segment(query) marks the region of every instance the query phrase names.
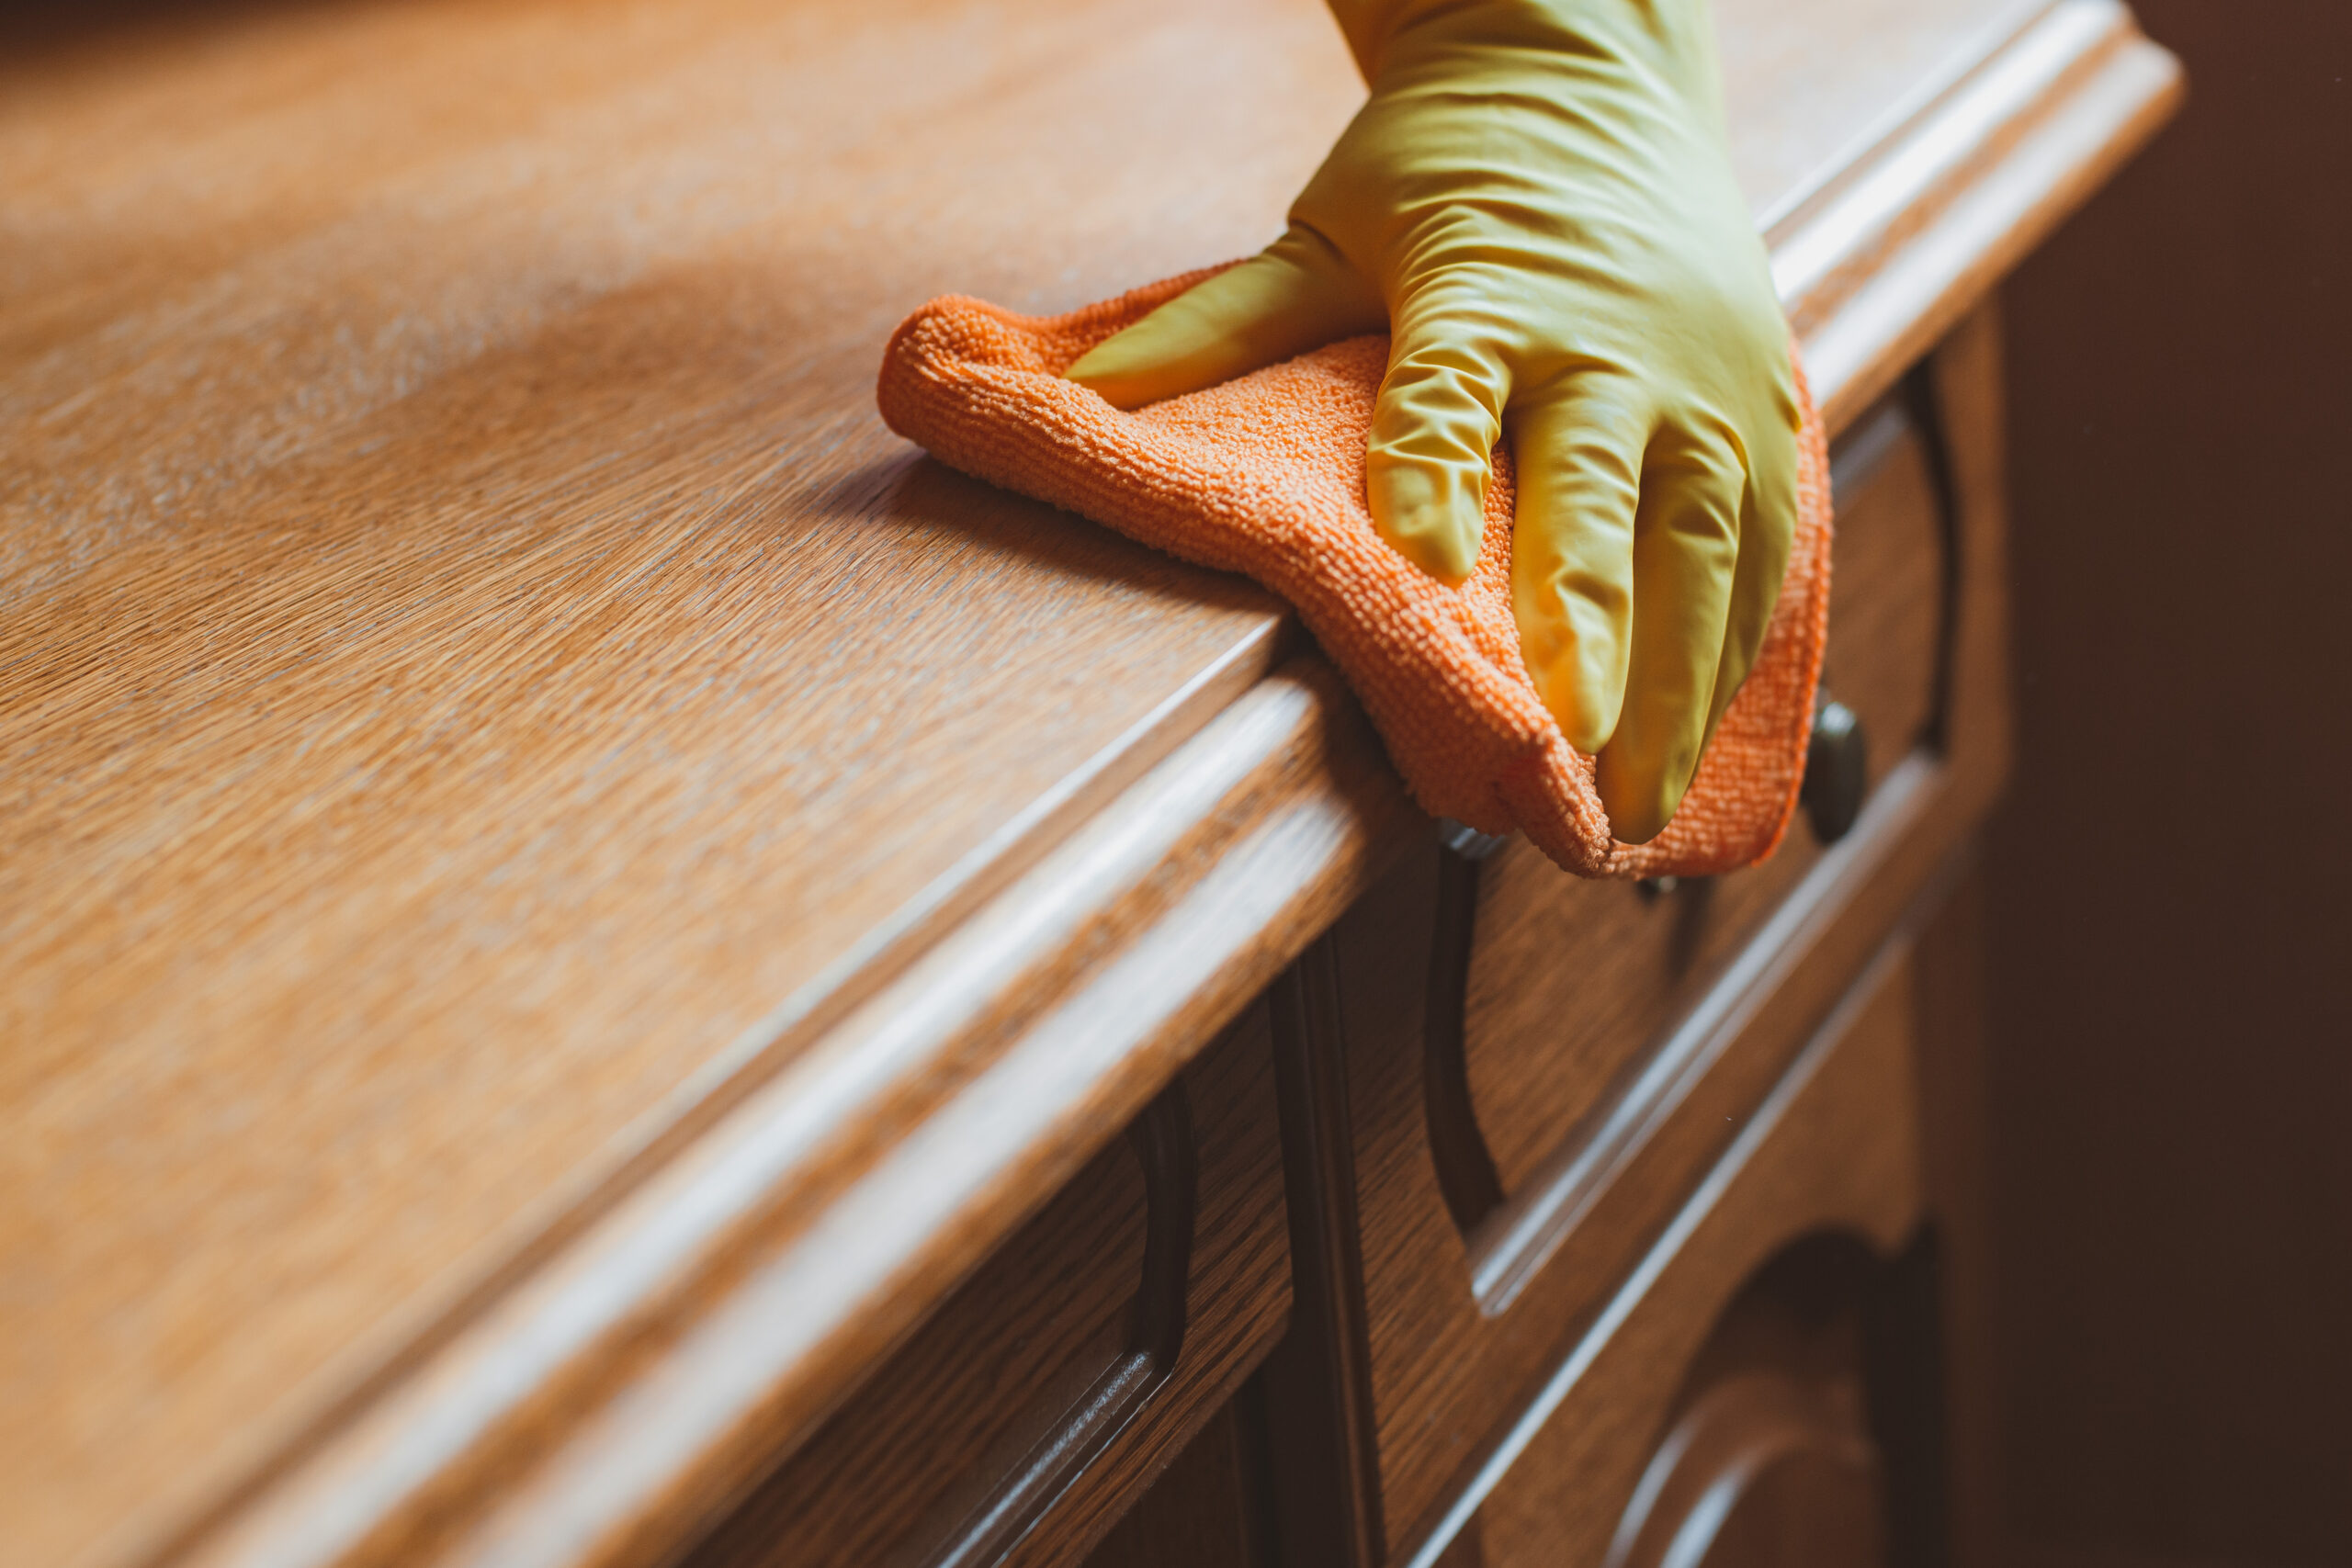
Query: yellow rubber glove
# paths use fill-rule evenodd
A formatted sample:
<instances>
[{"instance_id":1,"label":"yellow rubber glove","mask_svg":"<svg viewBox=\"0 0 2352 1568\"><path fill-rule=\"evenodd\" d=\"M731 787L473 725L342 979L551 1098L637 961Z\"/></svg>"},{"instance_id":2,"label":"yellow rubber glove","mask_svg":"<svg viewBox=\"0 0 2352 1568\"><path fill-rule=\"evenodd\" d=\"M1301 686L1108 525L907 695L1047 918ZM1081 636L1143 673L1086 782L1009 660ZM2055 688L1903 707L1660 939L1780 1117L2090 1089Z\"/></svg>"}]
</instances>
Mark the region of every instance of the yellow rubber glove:
<instances>
[{"instance_id":1,"label":"yellow rubber glove","mask_svg":"<svg viewBox=\"0 0 2352 1568\"><path fill-rule=\"evenodd\" d=\"M1794 527L1797 410L1784 327L1762 245L1730 170L1709 22L1699 0L1332 0L1372 94L1290 212L1289 231L1263 254L1191 290L1082 357L1069 376L1126 408L1203 388L1341 337L1390 330L1392 351L1368 442L1368 504L1385 537L1431 574L1456 582L1475 567L1492 446L1508 432L1518 467L1512 601L1527 671L1572 745L1599 757L1599 787L1618 839L1650 840L1677 808L1717 720L1752 666L1778 592Z\"/></svg>"}]
</instances>

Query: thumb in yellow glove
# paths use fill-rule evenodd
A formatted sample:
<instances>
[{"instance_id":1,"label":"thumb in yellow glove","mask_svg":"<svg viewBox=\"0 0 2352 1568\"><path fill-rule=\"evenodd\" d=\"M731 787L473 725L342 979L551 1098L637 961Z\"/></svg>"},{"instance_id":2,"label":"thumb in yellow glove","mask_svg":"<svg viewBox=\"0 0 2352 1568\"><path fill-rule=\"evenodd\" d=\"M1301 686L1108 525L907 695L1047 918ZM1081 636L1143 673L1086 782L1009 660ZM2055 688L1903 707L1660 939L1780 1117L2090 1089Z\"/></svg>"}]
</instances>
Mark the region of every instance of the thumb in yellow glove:
<instances>
[{"instance_id":1,"label":"thumb in yellow glove","mask_svg":"<svg viewBox=\"0 0 2352 1568\"><path fill-rule=\"evenodd\" d=\"M1786 335L1765 254L1730 171L1707 21L1699 0L1333 0L1372 94L1291 210L1289 231L1263 254L1195 288L1086 355L1068 374L1124 409L1201 389L1341 337L1389 330L1392 350L1368 440L1367 500L1384 536L1428 572L1456 582L1474 570L1493 444L1508 433L1519 469L1512 597L1525 667L1572 745L1599 758L1598 787L1618 839L1646 842L1676 810L1716 723L1756 659L1786 563L1796 514L1797 413Z\"/></svg>"}]
</instances>

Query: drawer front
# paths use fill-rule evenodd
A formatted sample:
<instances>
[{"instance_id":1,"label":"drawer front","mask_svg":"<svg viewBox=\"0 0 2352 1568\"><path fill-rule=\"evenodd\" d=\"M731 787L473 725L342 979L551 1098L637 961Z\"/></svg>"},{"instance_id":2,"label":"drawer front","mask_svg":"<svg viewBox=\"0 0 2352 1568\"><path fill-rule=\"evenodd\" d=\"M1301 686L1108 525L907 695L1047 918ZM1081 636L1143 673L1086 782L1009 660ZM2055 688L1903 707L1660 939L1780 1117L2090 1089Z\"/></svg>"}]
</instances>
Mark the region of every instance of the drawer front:
<instances>
[{"instance_id":1,"label":"drawer front","mask_svg":"<svg viewBox=\"0 0 2352 1568\"><path fill-rule=\"evenodd\" d=\"M1651 1568L1663 1564L1801 1563L1828 1568L1883 1562L1882 1459L1870 1429L1866 1321L1888 1296L1885 1258L1900 1247L1923 1211L1910 955L1898 944L1881 955L1801 1056L1513 1430L1508 1460L1480 1480L1471 1532L1487 1568Z\"/></svg>"},{"instance_id":2,"label":"drawer front","mask_svg":"<svg viewBox=\"0 0 2352 1568\"><path fill-rule=\"evenodd\" d=\"M815 1565L1057 1563L1078 1562L1280 1337L1289 1310L1290 1282L1269 1023L1261 1002L1186 1070L1138 1121L1006 1243L829 1420L803 1440L687 1558L695 1568L811 1568Z\"/></svg>"},{"instance_id":3,"label":"drawer front","mask_svg":"<svg viewBox=\"0 0 2352 1568\"><path fill-rule=\"evenodd\" d=\"M1087 1558L1084 1568L1279 1568L1281 1558L1276 1538L1262 1401L1253 1382L1217 1413Z\"/></svg>"},{"instance_id":4,"label":"drawer front","mask_svg":"<svg viewBox=\"0 0 2352 1568\"><path fill-rule=\"evenodd\" d=\"M1822 849L1802 817L1773 860L1750 873L1684 883L1668 894L1567 876L1522 840L1512 840L1476 868L1461 1028L1468 1098L1495 1179L1487 1190L1497 1199L1521 1190L1560 1161L1632 1071L1819 860ZM1823 687L1861 717L1870 784L1874 785L1930 731L1942 641L1945 533L1925 443L1898 403L1887 403L1839 445L1832 465L1838 505L1832 605Z\"/></svg>"},{"instance_id":5,"label":"drawer front","mask_svg":"<svg viewBox=\"0 0 2352 1568\"><path fill-rule=\"evenodd\" d=\"M1826 685L1860 714L1870 740L1867 795L1849 833L1826 846L1802 819L1767 866L1665 892L1569 879L1517 842L1480 862L1441 841L1408 856L1341 920L1330 938L1336 1036L1344 1042L1354 1211L1340 1222L1358 1243L1363 1304L1360 1324L1333 1323L1333 1347L1360 1357L1379 1536L1369 1560L1400 1561L1429 1535L1494 1453L1505 1429L1701 1182L1994 796L2006 759L1999 693L2001 513L1993 486L1996 368L1990 316L1973 320L1923 368L1905 400L1869 414L1833 454L1841 513ZM1947 411L1936 442L1905 411L1934 404ZM1945 517L1946 468L1959 505Z\"/></svg>"}]
</instances>

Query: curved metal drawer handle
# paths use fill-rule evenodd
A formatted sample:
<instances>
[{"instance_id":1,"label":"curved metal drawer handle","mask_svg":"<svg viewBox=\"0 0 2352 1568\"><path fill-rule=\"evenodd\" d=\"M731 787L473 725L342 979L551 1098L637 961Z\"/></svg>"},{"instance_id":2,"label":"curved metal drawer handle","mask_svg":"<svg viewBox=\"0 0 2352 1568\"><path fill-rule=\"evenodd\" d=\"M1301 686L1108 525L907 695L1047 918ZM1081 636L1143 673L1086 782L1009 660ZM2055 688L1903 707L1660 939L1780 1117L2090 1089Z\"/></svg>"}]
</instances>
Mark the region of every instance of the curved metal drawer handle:
<instances>
[{"instance_id":1,"label":"curved metal drawer handle","mask_svg":"<svg viewBox=\"0 0 2352 1568\"><path fill-rule=\"evenodd\" d=\"M1505 1201L1497 1168L1476 1117L1466 1059L1466 1004L1482 863L1507 841L1450 821L1441 824L1440 877L1424 1021L1424 1101L1428 1134L1442 1195L1458 1229L1466 1237Z\"/></svg>"}]
</instances>

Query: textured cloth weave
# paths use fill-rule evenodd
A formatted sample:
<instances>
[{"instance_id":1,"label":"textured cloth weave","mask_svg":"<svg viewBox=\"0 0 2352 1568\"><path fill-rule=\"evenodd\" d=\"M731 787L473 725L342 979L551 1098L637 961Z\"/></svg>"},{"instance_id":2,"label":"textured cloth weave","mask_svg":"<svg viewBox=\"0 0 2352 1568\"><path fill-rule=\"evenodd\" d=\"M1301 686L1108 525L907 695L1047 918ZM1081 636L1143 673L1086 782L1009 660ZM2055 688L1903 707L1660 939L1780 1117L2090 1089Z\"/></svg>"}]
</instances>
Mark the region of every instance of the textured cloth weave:
<instances>
[{"instance_id":1,"label":"textured cloth weave","mask_svg":"<svg viewBox=\"0 0 2352 1568\"><path fill-rule=\"evenodd\" d=\"M1289 602L1351 684L1419 805L1490 835L1520 830L1566 870L1589 876L1711 875L1765 859L1777 846L1798 800L1826 626L1832 530L1826 448L1803 375L1799 516L1787 573L1756 666L1722 719L1679 810L1660 836L1638 847L1615 841L1593 782L1593 761L1568 745L1523 670L1510 603L1511 469L1507 450L1498 450L1477 570L1459 587L1441 583L1402 558L1377 533L1364 498L1365 441L1388 349L1385 336L1347 340L1204 391L1125 412L1061 376L1088 349L1207 276L1204 270L1058 317L1028 319L969 298L937 299L905 321L888 345L877 392L889 426L964 472L1064 507L1176 557L1250 576Z\"/></svg>"}]
</instances>

